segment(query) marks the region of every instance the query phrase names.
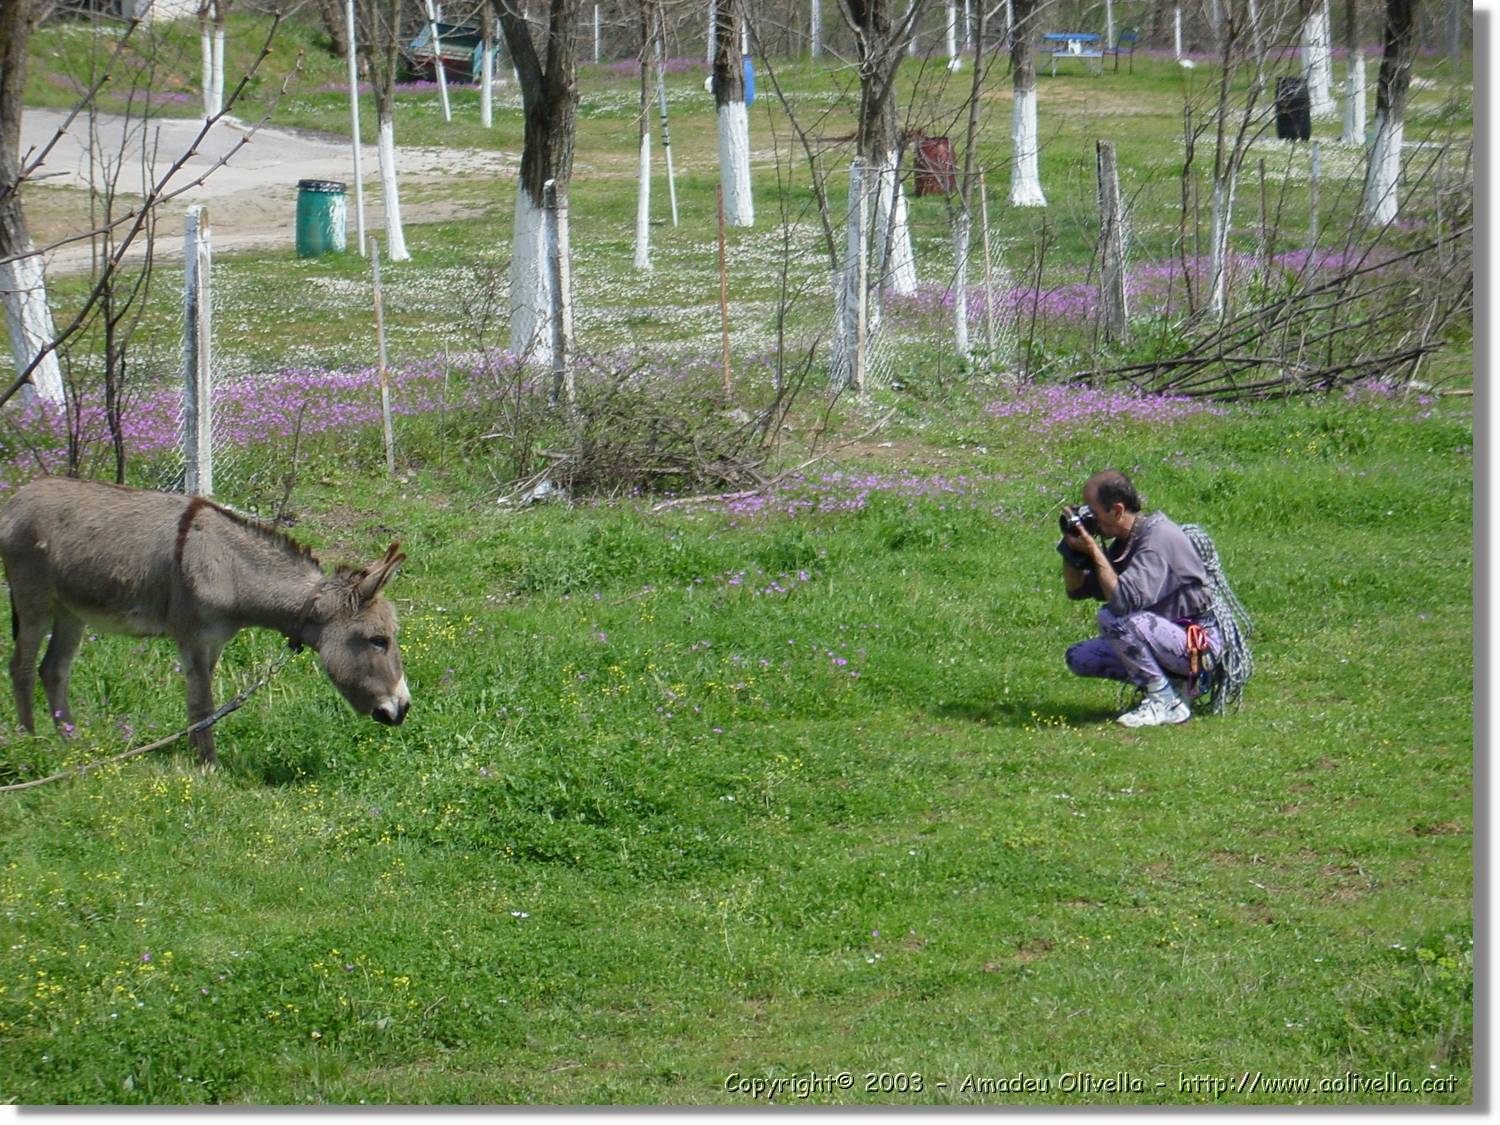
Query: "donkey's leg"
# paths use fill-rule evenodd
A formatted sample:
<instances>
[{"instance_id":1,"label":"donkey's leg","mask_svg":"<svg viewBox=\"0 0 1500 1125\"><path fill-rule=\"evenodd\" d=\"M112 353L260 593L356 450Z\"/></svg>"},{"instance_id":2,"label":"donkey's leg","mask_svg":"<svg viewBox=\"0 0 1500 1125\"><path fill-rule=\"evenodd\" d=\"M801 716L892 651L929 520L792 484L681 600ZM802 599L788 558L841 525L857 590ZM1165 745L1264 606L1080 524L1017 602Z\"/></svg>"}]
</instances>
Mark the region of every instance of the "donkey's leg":
<instances>
[{"instance_id":1,"label":"donkey's leg","mask_svg":"<svg viewBox=\"0 0 1500 1125\"><path fill-rule=\"evenodd\" d=\"M213 673L224 645L223 640L196 638L178 644L184 673L187 680L187 705L189 724L196 723L212 714L214 709L212 687ZM195 731L190 737L201 764L207 766L217 765L217 759L212 728Z\"/></svg>"},{"instance_id":2,"label":"donkey's leg","mask_svg":"<svg viewBox=\"0 0 1500 1125\"><path fill-rule=\"evenodd\" d=\"M71 735L73 722L68 699L68 690L72 663L79 649L85 628L83 620L59 606L54 616L52 636L41 664L41 676L53 719L65 735Z\"/></svg>"},{"instance_id":3,"label":"donkey's leg","mask_svg":"<svg viewBox=\"0 0 1500 1125\"><path fill-rule=\"evenodd\" d=\"M34 733L34 697L37 669L37 659L47 622L45 614L23 612L13 592L12 599L13 633L15 646L10 665L10 671L19 722L26 731Z\"/></svg>"}]
</instances>

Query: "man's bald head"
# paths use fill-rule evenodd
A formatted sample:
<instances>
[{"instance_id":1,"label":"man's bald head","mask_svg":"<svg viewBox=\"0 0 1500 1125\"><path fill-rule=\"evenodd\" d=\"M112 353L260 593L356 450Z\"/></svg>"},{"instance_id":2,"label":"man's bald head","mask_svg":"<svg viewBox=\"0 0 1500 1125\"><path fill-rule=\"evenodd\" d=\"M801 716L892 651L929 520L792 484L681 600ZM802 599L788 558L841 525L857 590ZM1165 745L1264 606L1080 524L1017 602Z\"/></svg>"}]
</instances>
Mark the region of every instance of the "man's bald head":
<instances>
[{"instance_id":1,"label":"man's bald head","mask_svg":"<svg viewBox=\"0 0 1500 1125\"><path fill-rule=\"evenodd\" d=\"M1128 476L1117 470L1109 469L1096 473L1087 480L1084 487L1085 500L1097 510L1112 510L1116 504L1123 504L1126 512L1138 513L1142 507L1139 494Z\"/></svg>"}]
</instances>

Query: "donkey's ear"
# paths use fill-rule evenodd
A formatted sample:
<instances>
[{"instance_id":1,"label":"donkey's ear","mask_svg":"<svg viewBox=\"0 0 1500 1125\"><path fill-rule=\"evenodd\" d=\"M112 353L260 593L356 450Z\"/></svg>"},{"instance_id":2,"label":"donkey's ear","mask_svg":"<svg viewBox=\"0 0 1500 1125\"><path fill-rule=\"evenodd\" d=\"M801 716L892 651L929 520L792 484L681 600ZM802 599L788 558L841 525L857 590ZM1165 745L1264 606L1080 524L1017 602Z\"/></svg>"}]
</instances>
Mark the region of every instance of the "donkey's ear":
<instances>
[{"instance_id":1,"label":"donkey's ear","mask_svg":"<svg viewBox=\"0 0 1500 1125\"><path fill-rule=\"evenodd\" d=\"M399 543L392 543L383 558L369 568L359 582L358 593L362 601L372 600L393 575L399 566L407 557L399 552Z\"/></svg>"}]
</instances>

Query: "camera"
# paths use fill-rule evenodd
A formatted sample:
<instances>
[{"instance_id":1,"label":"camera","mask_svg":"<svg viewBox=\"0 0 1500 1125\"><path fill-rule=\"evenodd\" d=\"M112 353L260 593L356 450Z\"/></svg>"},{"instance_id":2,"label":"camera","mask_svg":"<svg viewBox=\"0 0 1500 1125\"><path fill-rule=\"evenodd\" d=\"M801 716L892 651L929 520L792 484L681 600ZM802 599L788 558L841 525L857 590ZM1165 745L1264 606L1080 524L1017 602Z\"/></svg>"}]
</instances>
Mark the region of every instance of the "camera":
<instances>
[{"instance_id":1,"label":"camera","mask_svg":"<svg viewBox=\"0 0 1500 1125\"><path fill-rule=\"evenodd\" d=\"M1074 508L1064 507L1059 517L1060 530L1064 536L1069 534L1076 528L1081 526L1088 534L1096 536L1101 534L1096 516L1088 505L1084 504Z\"/></svg>"},{"instance_id":2,"label":"camera","mask_svg":"<svg viewBox=\"0 0 1500 1125\"><path fill-rule=\"evenodd\" d=\"M1074 508L1064 507L1059 517L1059 525L1064 538L1058 542L1057 549L1067 564L1079 570L1088 570L1093 566L1092 559L1078 551L1068 542L1067 536L1076 528L1081 528L1090 535L1097 536L1101 534L1097 519L1089 506L1085 504Z\"/></svg>"}]
</instances>

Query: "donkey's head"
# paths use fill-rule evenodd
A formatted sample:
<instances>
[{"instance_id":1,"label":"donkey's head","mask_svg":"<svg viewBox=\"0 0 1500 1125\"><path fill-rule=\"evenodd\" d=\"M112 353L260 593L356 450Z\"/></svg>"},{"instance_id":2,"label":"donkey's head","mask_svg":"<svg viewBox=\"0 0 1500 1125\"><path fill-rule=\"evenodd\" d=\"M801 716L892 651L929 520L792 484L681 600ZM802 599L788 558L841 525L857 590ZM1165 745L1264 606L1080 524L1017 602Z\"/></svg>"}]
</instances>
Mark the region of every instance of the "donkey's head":
<instances>
[{"instance_id":1,"label":"donkey's head","mask_svg":"<svg viewBox=\"0 0 1500 1125\"><path fill-rule=\"evenodd\" d=\"M397 622L392 606L379 592L405 558L394 542L380 561L363 570L342 569L326 582L316 608L318 635L316 645L324 670L354 710L388 725L399 725L412 704L397 644Z\"/></svg>"}]
</instances>

